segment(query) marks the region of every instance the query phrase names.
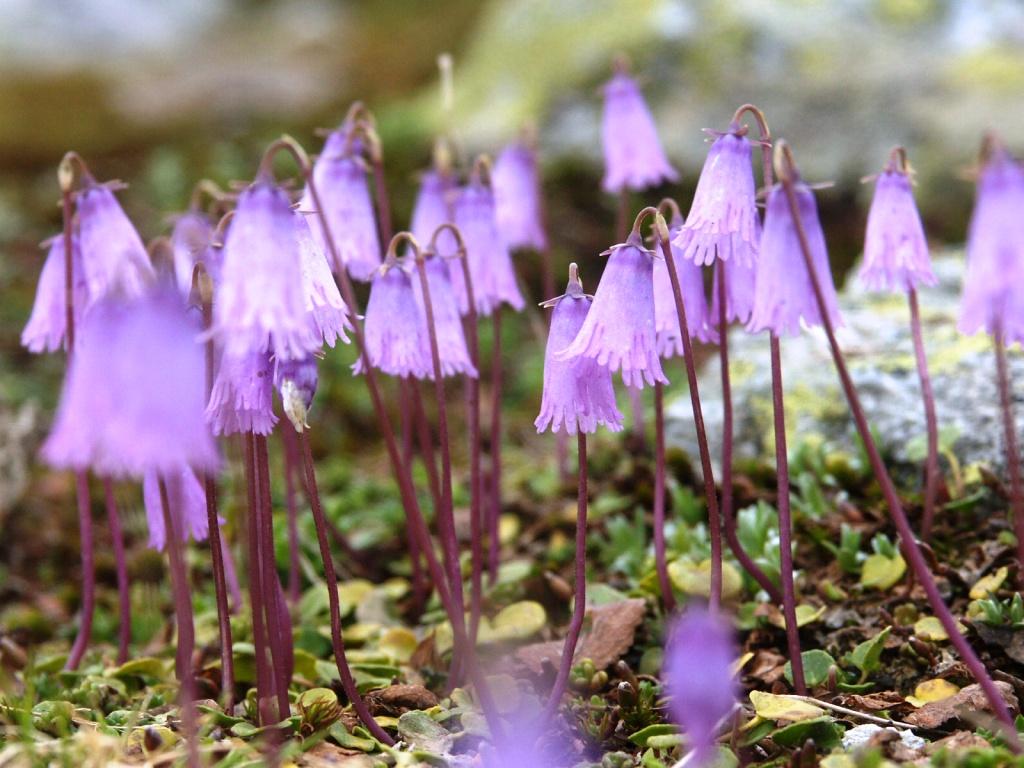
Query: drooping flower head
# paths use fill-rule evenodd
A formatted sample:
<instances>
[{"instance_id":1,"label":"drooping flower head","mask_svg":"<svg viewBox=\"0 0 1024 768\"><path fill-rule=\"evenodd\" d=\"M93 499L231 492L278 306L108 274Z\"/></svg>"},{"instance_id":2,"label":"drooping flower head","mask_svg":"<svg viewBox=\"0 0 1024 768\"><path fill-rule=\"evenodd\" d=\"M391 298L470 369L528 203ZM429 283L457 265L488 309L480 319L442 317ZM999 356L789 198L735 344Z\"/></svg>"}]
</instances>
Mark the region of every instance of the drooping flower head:
<instances>
[{"instance_id":1,"label":"drooping flower head","mask_svg":"<svg viewBox=\"0 0 1024 768\"><path fill-rule=\"evenodd\" d=\"M748 328L751 332L768 330L779 336L800 334L802 326L822 325L810 275L807 269L793 219L783 186L777 183L769 192L763 235L758 258L753 308ZM814 193L808 185L797 178L795 185L798 209L825 302L825 306L834 327L842 325L823 232L819 221Z\"/></svg>"},{"instance_id":2,"label":"drooping flower head","mask_svg":"<svg viewBox=\"0 0 1024 768\"><path fill-rule=\"evenodd\" d=\"M325 255L316 242L312 234L307 216L296 212L296 227L300 256L302 284L309 327L315 339L333 348L338 338L344 343L350 342L346 332L352 328L347 307L335 282Z\"/></svg>"},{"instance_id":3,"label":"drooping flower head","mask_svg":"<svg viewBox=\"0 0 1024 768\"><path fill-rule=\"evenodd\" d=\"M203 418L205 371L202 348L197 342L199 329L176 292L161 291L131 302L109 298L96 303L84 316L79 339L68 372L52 430L41 452L53 467L81 469L91 468L103 475L140 477L149 470L167 473L189 466L211 472L219 463L216 447Z\"/></svg>"},{"instance_id":4,"label":"drooping flower head","mask_svg":"<svg viewBox=\"0 0 1024 768\"><path fill-rule=\"evenodd\" d=\"M437 229L443 224L453 222L450 201L453 186L451 176L436 170L428 170L422 174L418 193L414 205L411 220L410 231L419 243L428 243ZM447 255L447 251L440 251L443 255Z\"/></svg>"},{"instance_id":5,"label":"drooping flower head","mask_svg":"<svg viewBox=\"0 0 1024 768\"><path fill-rule=\"evenodd\" d=\"M544 302L543 306L553 308L545 354L543 388L541 408L535 423L538 433L549 429L556 433L563 427L568 434L595 432L598 425L604 425L613 432L622 430L622 416L616 405L611 372L590 358L580 357L568 360L559 360L557 353L566 348L578 334L590 310L593 299L585 293L578 277L577 267L574 262L570 267L569 281L564 295Z\"/></svg>"},{"instance_id":6,"label":"drooping flower head","mask_svg":"<svg viewBox=\"0 0 1024 768\"><path fill-rule=\"evenodd\" d=\"M373 272L381 263L381 244L371 195L367 180L366 165L359 155L349 125L328 134L322 153L314 164L313 177L321 205L341 263L332 265L335 270L347 269L353 279L363 281L371 279ZM319 219L314 216L310 223L313 234L323 253L334 258ZM307 187L300 203L300 209L307 212L316 210L311 193Z\"/></svg>"},{"instance_id":7,"label":"drooping flower head","mask_svg":"<svg viewBox=\"0 0 1024 768\"><path fill-rule=\"evenodd\" d=\"M268 353L252 349L238 354L230 353L226 350L222 353L205 413L214 434L223 435L250 432L263 435L269 434L278 420L273 411L273 386L272 365Z\"/></svg>"},{"instance_id":8,"label":"drooping flower head","mask_svg":"<svg viewBox=\"0 0 1024 768\"><path fill-rule=\"evenodd\" d=\"M253 349L284 359L302 356L319 348L323 342L311 332L303 286L302 263L297 222L286 193L270 180L259 179L241 193L224 245L222 275L214 306L214 331L226 351L238 358Z\"/></svg>"},{"instance_id":9,"label":"drooping flower head","mask_svg":"<svg viewBox=\"0 0 1024 768\"><path fill-rule=\"evenodd\" d=\"M493 169L493 182L498 228L510 248L530 248L543 251L547 245L547 238L544 230L540 180L536 152L528 143L521 141L508 144L498 156Z\"/></svg>"},{"instance_id":10,"label":"drooping flower head","mask_svg":"<svg viewBox=\"0 0 1024 768\"><path fill-rule=\"evenodd\" d=\"M186 542L190 535L196 542L205 540L209 534L208 516L204 488L192 469L186 468L162 475L154 471L147 472L143 479L143 496L149 532L148 547L162 552L166 544L166 529L159 484L159 479L163 478L167 493L168 507L181 541Z\"/></svg>"},{"instance_id":11,"label":"drooping flower head","mask_svg":"<svg viewBox=\"0 0 1024 768\"><path fill-rule=\"evenodd\" d=\"M308 427L307 418L318 384L317 356L310 355L306 358L281 361L275 361L273 373L273 383L279 394L282 404L282 410L298 432Z\"/></svg>"},{"instance_id":12,"label":"drooping flower head","mask_svg":"<svg viewBox=\"0 0 1024 768\"><path fill-rule=\"evenodd\" d=\"M193 271L197 262L203 261L209 270L212 265L206 255L211 249L214 232L214 226L203 212L196 210L190 210L176 218L171 234L175 277L179 289L186 298L190 294L192 287ZM216 276L210 273L216 283Z\"/></svg>"},{"instance_id":13,"label":"drooping flower head","mask_svg":"<svg viewBox=\"0 0 1024 768\"><path fill-rule=\"evenodd\" d=\"M968 231L966 268L958 328L962 333L973 334L981 330L993 335L1000 326L1007 343L1024 342L1024 294L1020 288L1024 279L1024 228L1021 221L1024 208L1024 168L1001 146L994 142L977 182L976 201Z\"/></svg>"},{"instance_id":14,"label":"drooping flower head","mask_svg":"<svg viewBox=\"0 0 1024 768\"><path fill-rule=\"evenodd\" d=\"M752 266L757 254L760 235L760 221L755 202L755 184L753 171L751 145L746 136L746 130L734 122L726 133L713 133L717 137L711 145L697 185L689 214L686 221L673 240L685 259L701 264L711 264L717 259L724 261L738 260L748 267Z\"/></svg>"},{"instance_id":15,"label":"drooping flower head","mask_svg":"<svg viewBox=\"0 0 1024 768\"><path fill-rule=\"evenodd\" d=\"M442 373L446 377L463 374L475 378L478 374L469 354L462 322L451 281L448 265L440 255L428 253L424 263L431 299L431 303ZM422 320L426 328L426 317L422 291L418 276L413 276L413 283L416 300L421 312ZM427 359L431 360L429 337L424 333L424 341L427 345L425 352ZM449 234L446 229L442 234ZM460 266L455 264L453 269Z\"/></svg>"},{"instance_id":16,"label":"drooping flower head","mask_svg":"<svg viewBox=\"0 0 1024 768\"><path fill-rule=\"evenodd\" d=\"M712 342L718 339L709 313L705 292L703 273L701 266L683 257L674 240L683 224L682 217L676 213L669 224L670 239L690 336L704 342ZM683 355L684 349L680 335L678 318L668 265L664 258L654 259L653 287L658 354L663 358Z\"/></svg>"},{"instance_id":17,"label":"drooping flower head","mask_svg":"<svg viewBox=\"0 0 1024 768\"><path fill-rule=\"evenodd\" d=\"M753 308L757 270L756 262L747 264L737 258L716 263L712 280L711 308L709 314L711 324L716 328L721 327L720 300L720 281L723 274L725 278L726 308L726 323L733 322L748 323Z\"/></svg>"},{"instance_id":18,"label":"drooping flower head","mask_svg":"<svg viewBox=\"0 0 1024 768\"><path fill-rule=\"evenodd\" d=\"M63 347L66 331L65 254L64 239L59 234L45 243L49 248L37 286L33 309L21 336L21 344L32 353L53 352ZM88 303L88 292L77 235L72 237L72 272L73 276L72 307L76 326L80 324L82 316Z\"/></svg>"},{"instance_id":19,"label":"drooping flower head","mask_svg":"<svg viewBox=\"0 0 1024 768\"><path fill-rule=\"evenodd\" d=\"M556 360L568 360L580 357L590 359L612 372L620 371L624 384L638 388L658 382L667 384L657 352L653 287L654 252L645 248L639 232L633 230L625 243L614 246L603 254L609 257L592 305L578 334L569 346L555 355Z\"/></svg>"},{"instance_id":20,"label":"drooping flower head","mask_svg":"<svg viewBox=\"0 0 1024 768\"><path fill-rule=\"evenodd\" d=\"M392 259L383 264L372 282L364 323L365 350L353 366L353 371L357 374L365 372L364 359L368 358L369 364L389 375L400 377L433 378L433 371L424 321L415 297L411 276L403 265Z\"/></svg>"},{"instance_id":21,"label":"drooping flower head","mask_svg":"<svg viewBox=\"0 0 1024 768\"><path fill-rule=\"evenodd\" d=\"M493 737L490 744L481 750L479 764L484 768L560 768L575 763L574 754L564 734L554 728L555 722L528 706L520 706L504 725L500 734Z\"/></svg>"},{"instance_id":22,"label":"drooping flower head","mask_svg":"<svg viewBox=\"0 0 1024 768\"><path fill-rule=\"evenodd\" d=\"M145 294L154 278L154 271L142 240L117 200L110 185L96 183L91 180L76 196L80 246L89 299L93 303L112 294L129 300L138 298Z\"/></svg>"},{"instance_id":23,"label":"drooping flower head","mask_svg":"<svg viewBox=\"0 0 1024 768\"><path fill-rule=\"evenodd\" d=\"M665 156L653 118L644 100L637 83L625 70L625 66L617 65L617 71L604 87L604 106L602 118L602 141L605 164L603 187L607 192L617 193L624 189L640 190L678 179L677 173Z\"/></svg>"},{"instance_id":24,"label":"drooping flower head","mask_svg":"<svg viewBox=\"0 0 1024 768\"><path fill-rule=\"evenodd\" d=\"M482 316L488 316L503 303L520 312L525 304L517 285L515 272L508 245L498 229L493 191L476 169L468 184L457 193L453 208L453 220L461 231L465 244L477 313ZM450 273L460 312L466 315L469 305L461 268L454 261L450 266Z\"/></svg>"},{"instance_id":25,"label":"drooping flower head","mask_svg":"<svg viewBox=\"0 0 1024 768\"><path fill-rule=\"evenodd\" d=\"M922 284L934 285L938 280L932 271L927 241L912 191L911 176L902 147L891 156L886 168L875 178L875 190L867 221L863 262L858 276L869 290L876 291L907 292Z\"/></svg>"},{"instance_id":26,"label":"drooping flower head","mask_svg":"<svg viewBox=\"0 0 1024 768\"><path fill-rule=\"evenodd\" d=\"M737 656L732 630L719 615L692 606L670 629L663 662L663 673L672 717L684 730L694 755L695 765L701 766L711 763L718 726L735 708L738 690L734 669Z\"/></svg>"}]
</instances>

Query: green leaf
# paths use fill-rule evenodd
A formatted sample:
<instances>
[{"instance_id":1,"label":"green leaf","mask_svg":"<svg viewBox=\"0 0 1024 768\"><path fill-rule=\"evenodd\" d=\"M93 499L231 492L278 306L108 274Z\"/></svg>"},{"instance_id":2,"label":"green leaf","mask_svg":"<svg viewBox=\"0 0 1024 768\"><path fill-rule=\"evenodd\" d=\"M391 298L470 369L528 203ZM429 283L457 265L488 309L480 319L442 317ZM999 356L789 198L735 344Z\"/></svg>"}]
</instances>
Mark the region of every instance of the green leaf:
<instances>
[{"instance_id":1,"label":"green leaf","mask_svg":"<svg viewBox=\"0 0 1024 768\"><path fill-rule=\"evenodd\" d=\"M635 732L629 736L629 740L633 743L641 747L647 747L649 744L649 739L654 736L677 735L680 733L679 728L673 724L657 723L645 727Z\"/></svg>"},{"instance_id":2,"label":"green leaf","mask_svg":"<svg viewBox=\"0 0 1024 768\"><path fill-rule=\"evenodd\" d=\"M883 554L876 553L867 557L863 565L860 582L862 587L878 589L884 591L888 590L902 579L906 571L906 563L901 555L897 554L893 557L889 557Z\"/></svg>"},{"instance_id":3,"label":"green leaf","mask_svg":"<svg viewBox=\"0 0 1024 768\"><path fill-rule=\"evenodd\" d=\"M840 746L844 729L831 717L825 716L790 724L780 728L771 734L773 741L780 746L787 747L800 747L809 739L813 739L816 747L823 750L829 750Z\"/></svg>"},{"instance_id":4,"label":"green leaf","mask_svg":"<svg viewBox=\"0 0 1024 768\"><path fill-rule=\"evenodd\" d=\"M803 662L805 681L808 686L815 687L823 684L828 680L829 670L835 665L835 661L831 655L820 649L801 652L801 658ZM791 662L786 662L784 669L784 677L793 685L792 668Z\"/></svg>"},{"instance_id":5,"label":"green leaf","mask_svg":"<svg viewBox=\"0 0 1024 768\"><path fill-rule=\"evenodd\" d=\"M130 660L118 667L107 671L107 675L111 677L120 678L135 676L162 679L166 676L167 668L166 663L161 659L150 657L144 657Z\"/></svg>"},{"instance_id":6,"label":"green leaf","mask_svg":"<svg viewBox=\"0 0 1024 768\"><path fill-rule=\"evenodd\" d=\"M435 754L442 754L450 751L453 741L453 735L423 711L413 710L401 715L398 720L398 731L400 738L414 747Z\"/></svg>"},{"instance_id":7,"label":"green leaf","mask_svg":"<svg viewBox=\"0 0 1024 768\"><path fill-rule=\"evenodd\" d=\"M873 637L857 645L844 659L858 669L864 677L879 668L881 654L884 648L885 642L893 628L889 626L884 629Z\"/></svg>"}]
</instances>

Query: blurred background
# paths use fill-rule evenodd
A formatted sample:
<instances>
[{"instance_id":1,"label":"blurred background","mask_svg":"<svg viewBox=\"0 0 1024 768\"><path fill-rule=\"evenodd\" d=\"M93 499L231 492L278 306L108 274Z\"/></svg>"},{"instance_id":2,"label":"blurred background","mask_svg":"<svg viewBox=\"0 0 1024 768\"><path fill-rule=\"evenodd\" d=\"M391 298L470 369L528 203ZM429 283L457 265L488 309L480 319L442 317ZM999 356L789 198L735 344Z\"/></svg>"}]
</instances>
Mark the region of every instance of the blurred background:
<instances>
[{"instance_id":1,"label":"blurred background","mask_svg":"<svg viewBox=\"0 0 1024 768\"><path fill-rule=\"evenodd\" d=\"M568 260L578 260L591 287L603 263L595 255L612 243L615 201L600 192L599 87L608 78L612 55L626 52L640 76L670 156L681 172L680 185L636 197L636 207L672 192L686 209L706 150L702 128L724 128L736 105L752 100L766 111L774 134L788 138L807 179L835 183L818 196L838 281L859 253L867 200L860 178L880 168L892 144L904 143L918 172L919 196L928 232L939 244L962 241L972 193L966 178L984 130L996 127L1015 150L1024 149L1024 7L1019 0L473 0L0 0L0 514L23 498L37 438L49 420L63 368L62 356L31 357L18 346L44 256L37 243L60 229L56 167L66 149L80 151L100 179L121 178L131 185L119 197L145 239L168 232L168 214L184 209L194 182L206 176L223 185L252 177L263 146L285 131L316 152L317 128L337 125L352 99L364 100L377 116L398 226L406 225L415 190L415 173L430 161L431 141L443 122L436 59L444 51L454 56L454 131L465 155L495 151L528 124L538 129L558 283ZM348 350L333 362L323 401L340 446L350 446L372 430L361 387L347 386ZM535 410L541 346L522 320L512 333L510 407ZM542 299L537 255L525 254L518 261L532 299Z\"/></svg>"}]
</instances>

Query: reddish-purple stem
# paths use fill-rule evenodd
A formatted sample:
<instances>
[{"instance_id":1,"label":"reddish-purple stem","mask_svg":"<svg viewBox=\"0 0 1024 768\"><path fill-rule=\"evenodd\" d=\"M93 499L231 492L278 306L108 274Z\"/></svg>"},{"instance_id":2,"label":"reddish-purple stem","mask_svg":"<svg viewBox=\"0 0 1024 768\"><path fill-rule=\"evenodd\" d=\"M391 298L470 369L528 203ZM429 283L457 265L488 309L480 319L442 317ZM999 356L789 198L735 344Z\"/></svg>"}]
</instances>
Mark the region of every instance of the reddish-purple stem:
<instances>
[{"instance_id":1,"label":"reddish-purple stem","mask_svg":"<svg viewBox=\"0 0 1024 768\"><path fill-rule=\"evenodd\" d=\"M403 460L411 467L413 459L414 439L413 440L414 427L411 403L411 379L407 377L399 377L399 423L401 435L401 443Z\"/></svg>"},{"instance_id":2,"label":"reddish-purple stem","mask_svg":"<svg viewBox=\"0 0 1024 768\"><path fill-rule=\"evenodd\" d=\"M176 523L177 516L171 513L165 481L160 476L158 483L166 534L165 538L170 566L170 576L177 626L176 673L180 686L180 704L182 723L188 750L188 763L191 768L200 766L198 750L196 713L194 708L195 686L192 668L192 659L195 643L192 605L188 580L182 549L180 528Z\"/></svg>"},{"instance_id":3,"label":"reddish-purple stem","mask_svg":"<svg viewBox=\"0 0 1024 768\"><path fill-rule=\"evenodd\" d=\"M415 257L423 301L432 364L438 420L438 434L441 457L441 490L442 504L437 515L440 538L448 569L450 589L456 611L461 614L464 610L463 584L453 510L452 472L446 399L433 307L424 258L418 250Z\"/></svg>"},{"instance_id":4,"label":"reddish-purple stem","mask_svg":"<svg viewBox=\"0 0 1024 768\"><path fill-rule=\"evenodd\" d=\"M739 540L733 506L732 456L734 431L728 344L728 323L726 273L723 262L716 261L716 270L719 310L719 350L723 408L721 503L724 536L730 549L741 565L767 594L775 605L783 603L783 596L777 587L747 553Z\"/></svg>"},{"instance_id":5,"label":"reddish-purple stem","mask_svg":"<svg viewBox=\"0 0 1024 768\"><path fill-rule=\"evenodd\" d=\"M557 711L566 687L576 648L584 621L586 609L586 540L588 497L587 476L587 434L580 430L577 434L578 452L578 490L575 553L575 586L573 611L567 635L564 642L557 676L545 709L543 722L550 722Z\"/></svg>"},{"instance_id":6,"label":"reddish-purple stem","mask_svg":"<svg viewBox=\"0 0 1024 768\"><path fill-rule=\"evenodd\" d=\"M1024 489L1021 476L1020 462L1012 400L1010 376L1006 356L1005 339L1001 321L997 320L994 335L994 343L997 366L997 378L1001 412L1004 430L1005 451L1010 481L1010 496L1012 520L1017 540L1018 563L1024 564Z\"/></svg>"},{"instance_id":7,"label":"reddish-purple stem","mask_svg":"<svg viewBox=\"0 0 1024 768\"><path fill-rule=\"evenodd\" d=\"M875 477L879 484L912 569L925 591L932 609L946 631L954 647L983 690L994 713L1009 729L1013 729L1013 721L1006 704L984 666L958 628L957 622L944 602L900 502L898 493L878 450L854 385L836 338L808 242L795 192L793 171L781 180L823 325L828 338L832 357L857 429L862 441Z\"/></svg>"},{"instance_id":8,"label":"reddish-purple stem","mask_svg":"<svg viewBox=\"0 0 1024 768\"><path fill-rule=\"evenodd\" d=\"M259 507L255 459L254 436L251 432L244 435L245 469L247 488L248 564L249 590L255 655L257 718L258 725L268 725L274 721L269 706L273 683L268 674L267 651L267 638L263 594L262 563L259 528Z\"/></svg>"},{"instance_id":9,"label":"reddish-purple stem","mask_svg":"<svg viewBox=\"0 0 1024 768\"><path fill-rule=\"evenodd\" d=\"M115 559L116 575L119 595L118 664L127 662L131 633L131 599L125 551L123 531L111 480L105 476L102 480L107 516Z\"/></svg>"},{"instance_id":10,"label":"reddish-purple stem","mask_svg":"<svg viewBox=\"0 0 1024 768\"><path fill-rule=\"evenodd\" d=\"M655 465L654 508L654 542L656 570L664 608L666 612L674 611L676 604L667 567L665 532L665 507L666 483L663 387L662 383L655 383L654 403L655 409Z\"/></svg>"},{"instance_id":11,"label":"reddish-purple stem","mask_svg":"<svg viewBox=\"0 0 1024 768\"><path fill-rule=\"evenodd\" d=\"M301 588L297 500L295 481L296 466L295 431L285 428L280 431L283 450L289 554L288 600L293 607L297 605L300 597Z\"/></svg>"},{"instance_id":12,"label":"reddish-purple stem","mask_svg":"<svg viewBox=\"0 0 1024 768\"><path fill-rule=\"evenodd\" d=\"M360 719L375 738L387 744L393 744L393 740L375 720L358 691L345 651L340 604L337 588L338 581L329 544L324 514L319 495L312 452L306 432L299 432L298 438L305 480L311 504L325 576L325 584L328 594L331 624L331 636L335 659L342 686Z\"/></svg>"},{"instance_id":13,"label":"reddish-purple stem","mask_svg":"<svg viewBox=\"0 0 1024 768\"><path fill-rule=\"evenodd\" d=\"M86 651L91 633L95 604L95 576L94 551L89 488L86 471L76 471L76 480L80 541L82 577L81 613L78 631L64 668L71 670L77 669Z\"/></svg>"},{"instance_id":14,"label":"reddish-purple stem","mask_svg":"<svg viewBox=\"0 0 1024 768\"><path fill-rule=\"evenodd\" d=\"M220 537L220 542L219 549L221 553L227 590L230 597L229 608L229 613L233 614L241 609L243 601L241 590L236 568L230 547L224 537Z\"/></svg>"},{"instance_id":15,"label":"reddish-purple stem","mask_svg":"<svg viewBox=\"0 0 1024 768\"><path fill-rule=\"evenodd\" d=\"M501 499L501 438L502 364L501 335L501 318L502 310L500 306L495 308L492 316L493 330L492 365L491 369L492 385L492 399L490 441L491 449L491 471L490 476L491 486L490 503L487 510L488 556L488 582L491 586L496 582L500 557L499 524L502 504Z\"/></svg>"},{"instance_id":16,"label":"reddish-purple stem","mask_svg":"<svg viewBox=\"0 0 1024 768\"><path fill-rule=\"evenodd\" d=\"M790 658L794 688L799 695L807 695L799 638L799 628L797 623L792 551L792 530L788 462L785 428L785 419L780 347L778 336L770 333L770 348L772 383L772 396L777 474L777 510L779 523L780 555L780 578L782 586L782 601L788 650Z\"/></svg>"},{"instance_id":17,"label":"reddish-purple stem","mask_svg":"<svg viewBox=\"0 0 1024 768\"><path fill-rule=\"evenodd\" d=\"M939 439L935 401L928 366L926 350L924 345L921 321L916 290L911 287L908 293L910 318L916 361L924 406L927 435L927 454L925 472L925 482L924 505L921 529L921 539L927 542L930 538L933 523L938 486L940 477L938 455Z\"/></svg>"},{"instance_id":18,"label":"reddish-purple stem","mask_svg":"<svg viewBox=\"0 0 1024 768\"><path fill-rule=\"evenodd\" d=\"M708 514L711 549L711 565L709 602L711 610L717 611L721 601L722 585L722 557L721 524L716 489L700 399L692 344L676 266L666 231L658 234L661 249L667 264L684 352L684 359L687 375L692 409L700 456Z\"/></svg>"},{"instance_id":19,"label":"reddish-purple stem","mask_svg":"<svg viewBox=\"0 0 1024 768\"><path fill-rule=\"evenodd\" d=\"M435 510L439 509L442 503L441 483L433 449L433 440L423 404L423 401L418 382L409 381L409 392L412 403L412 416L416 427L421 457L426 470L428 485Z\"/></svg>"},{"instance_id":20,"label":"reddish-purple stem","mask_svg":"<svg viewBox=\"0 0 1024 768\"><path fill-rule=\"evenodd\" d=\"M279 721L288 717L290 712L288 690L292 674L292 638L290 622L284 603L276 563L273 530L271 484L268 449L266 436L258 434L254 436L256 465L259 484L260 529L263 564L263 595L267 618L268 638L272 661L271 673L276 675L276 692Z\"/></svg>"}]
</instances>

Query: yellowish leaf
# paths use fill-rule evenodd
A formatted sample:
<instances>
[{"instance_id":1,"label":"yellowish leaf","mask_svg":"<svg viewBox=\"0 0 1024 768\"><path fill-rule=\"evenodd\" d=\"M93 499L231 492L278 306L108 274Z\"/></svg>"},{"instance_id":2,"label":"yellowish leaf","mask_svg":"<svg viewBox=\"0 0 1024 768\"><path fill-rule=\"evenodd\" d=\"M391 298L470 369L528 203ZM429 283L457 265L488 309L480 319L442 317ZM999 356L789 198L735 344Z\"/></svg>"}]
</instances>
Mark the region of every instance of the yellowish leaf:
<instances>
[{"instance_id":1,"label":"yellowish leaf","mask_svg":"<svg viewBox=\"0 0 1024 768\"><path fill-rule=\"evenodd\" d=\"M824 606L817 607L807 604L800 604L795 607L797 626L802 627L812 623L820 619L826 610ZM785 616L781 613L771 615L769 621L776 626L785 630Z\"/></svg>"},{"instance_id":2,"label":"yellowish leaf","mask_svg":"<svg viewBox=\"0 0 1024 768\"><path fill-rule=\"evenodd\" d=\"M784 695L777 695L759 691L751 691L750 700L757 715L766 720L797 722L825 715L825 710L815 705L801 699Z\"/></svg>"},{"instance_id":3,"label":"yellowish leaf","mask_svg":"<svg viewBox=\"0 0 1024 768\"><path fill-rule=\"evenodd\" d=\"M943 679L931 679L918 684L913 695L905 697L906 701L917 707L921 707L927 704L948 698L958 693L960 689L955 685Z\"/></svg>"},{"instance_id":4,"label":"yellowish leaf","mask_svg":"<svg viewBox=\"0 0 1024 768\"><path fill-rule=\"evenodd\" d=\"M861 586L885 591L889 589L901 580L906 571L906 563L902 556L898 554L894 557L889 557L878 552L867 557L863 565L860 582Z\"/></svg>"},{"instance_id":5,"label":"yellowish leaf","mask_svg":"<svg viewBox=\"0 0 1024 768\"><path fill-rule=\"evenodd\" d=\"M676 588L688 595L709 598L710 592L711 560L705 560L695 564L690 559L682 558L673 561L668 565L669 576L672 583ZM722 599L729 600L739 597L742 587L742 577L738 570L729 562L723 562L722 573Z\"/></svg>"},{"instance_id":6,"label":"yellowish leaf","mask_svg":"<svg viewBox=\"0 0 1024 768\"><path fill-rule=\"evenodd\" d=\"M996 592L1001 586L1007 577L1008 573L1008 568L1003 566L993 573L987 575L978 580L971 589L969 595L973 599L983 599Z\"/></svg>"},{"instance_id":7,"label":"yellowish leaf","mask_svg":"<svg viewBox=\"0 0 1024 768\"><path fill-rule=\"evenodd\" d=\"M914 625L914 634L923 639L939 642L948 640L949 636L944 627L937 617L931 616L927 616L919 619ZM958 631L962 634L966 633L966 627L957 622Z\"/></svg>"},{"instance_id":8,"label":"yellowish leaf","mask_svg":"<svg viewBox=\"0 0 1024 768\"><path fill-rule=\"evenodd\" d=\"M737 675L746 664L754 657L754 653L750 652L746 652L737 660L734 666L734 671Z\"/></svg>"}]
</instances>

